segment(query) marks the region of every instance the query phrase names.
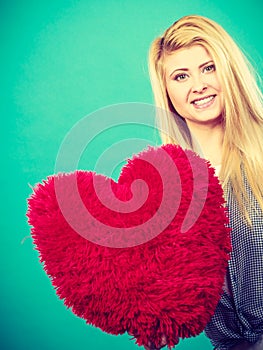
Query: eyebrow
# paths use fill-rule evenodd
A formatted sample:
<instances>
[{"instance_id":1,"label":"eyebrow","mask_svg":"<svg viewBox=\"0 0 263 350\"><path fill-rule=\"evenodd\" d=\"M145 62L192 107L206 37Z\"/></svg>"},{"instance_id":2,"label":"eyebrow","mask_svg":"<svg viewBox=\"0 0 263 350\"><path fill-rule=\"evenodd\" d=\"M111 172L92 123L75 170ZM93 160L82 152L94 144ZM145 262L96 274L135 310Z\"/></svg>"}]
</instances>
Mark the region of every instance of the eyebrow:
<instances>
[{"instance_id":1,"label":"eyebrow","mask_svg":"<svg viewBox=\"0 0 263 350\"><path fill-rule=\"evenodd\" d=\"M174 73L174 72L179 71L189 71L189 69L187 68L178 68L172 71L172 72L169 76L171 77ZM212 60L210 60L202 64L198 67L200 69L206 65L210 63L214 63L214 61Z\"/></svg>"}]
</instances>

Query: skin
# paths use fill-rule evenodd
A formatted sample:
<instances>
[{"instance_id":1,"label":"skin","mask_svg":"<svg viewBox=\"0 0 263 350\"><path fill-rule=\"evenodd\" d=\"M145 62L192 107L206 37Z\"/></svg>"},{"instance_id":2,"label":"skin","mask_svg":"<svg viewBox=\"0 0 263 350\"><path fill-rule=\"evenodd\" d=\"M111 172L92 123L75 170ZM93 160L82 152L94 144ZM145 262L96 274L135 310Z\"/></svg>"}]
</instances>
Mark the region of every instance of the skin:
<instances>
[{"instance_id":1,"label":"skin","mask_svg":"<svg viewBox=\"0 0 263 350\"><path fill-rule=\"evenodd\" d=\"M162 341L158 348L155 348L153 344L149 343L148 345L150 346L145 346L143 347L147 350L158 350L164 347L165 345L166 347L166 339L164 335L162 338Z\"/></svg>"},{"instance_id":2,"label":"skin","mask_svg":"<svg viewBox=\"0 0 263 350\"><path fill-rule=\"evenodd\" d=\"M167 91L171 101L175 109L180 116L184 118L192 135L194 136L200 145L205 157L214 165L221 164L222 146L223 138L222 115L224 104L224 97L216 71L215 65L211 56L203 46L199 45L194 45L188 48L182 48L166 56L164 60L166 85Z\"/></svg>"}]
</instances>

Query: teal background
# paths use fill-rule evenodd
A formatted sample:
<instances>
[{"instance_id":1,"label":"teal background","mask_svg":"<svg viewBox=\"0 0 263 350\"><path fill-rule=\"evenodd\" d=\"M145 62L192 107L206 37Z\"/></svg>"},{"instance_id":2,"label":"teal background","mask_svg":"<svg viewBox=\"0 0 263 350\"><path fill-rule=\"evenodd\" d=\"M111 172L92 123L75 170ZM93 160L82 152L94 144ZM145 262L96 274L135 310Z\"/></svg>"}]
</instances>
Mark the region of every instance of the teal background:
<instances>
[{"instance_id":1,"label":"teal background","mask_svg":"<svg viewBox=\"0 0 263 350\"><path fill-rule=\"evenodd\" d=\"M152 103L152 95L147 70L147 53L151 41L178 18L184 15L196 13L207 16L221 23L240 44L253 60L262 76L262 61L263 54L262 41L262 1L183 0L145 1L134 0L120 1L59 0L49 1L0 1L1 97L0 101L2 157L4 161L1 173L2 184L1 219L1 324L1 350L36 349L41 350L98 349L137 349L137 345L126 336L112 336L85 324L83 320L74 316L57 297L38 260L38 256L33 246L25 214L27 209L26 200L31 193L31 186L53 173L57 152L64 137L74 124L86 115L108 105L129 102L141 102ZM182 341L177 348L181 350L191 349L204 350L212 349L209 341L202 334L195 338ZM130 138L136 130L123 130L122 138ZM112 140L121 138L117 130ZM103 148L103 141L97 146L96 151ZM98 156L90 152L89 157L94 158Z\"/></svg>"}]
</instances>

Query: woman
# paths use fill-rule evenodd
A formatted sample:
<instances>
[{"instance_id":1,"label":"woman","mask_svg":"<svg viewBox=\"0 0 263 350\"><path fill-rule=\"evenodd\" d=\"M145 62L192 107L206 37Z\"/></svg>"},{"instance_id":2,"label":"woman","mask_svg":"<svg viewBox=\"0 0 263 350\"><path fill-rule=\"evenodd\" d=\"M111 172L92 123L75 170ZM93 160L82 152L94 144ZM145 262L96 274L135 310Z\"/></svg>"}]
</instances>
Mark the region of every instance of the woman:
<instances>
[{"instance_id":1,"label":"woman","mask_svg":"<svg viewBox=\"0 0 263 350\"><path fill-rule=\"evenodd\" d=\"M263 110L262 95L254 77L252 67L233 40L220 25L204 17L194 15L181 18L165 31L164 35L155 39L151 46L149 58L150 76L156 104L158 108L158 120L163 143L175 143L198 152L214 166L224 189L230 219L232 246L232 252L223 294L214 315L205 330L215 349L263 349L263 185Z\"/></svg>"}]
</instances>

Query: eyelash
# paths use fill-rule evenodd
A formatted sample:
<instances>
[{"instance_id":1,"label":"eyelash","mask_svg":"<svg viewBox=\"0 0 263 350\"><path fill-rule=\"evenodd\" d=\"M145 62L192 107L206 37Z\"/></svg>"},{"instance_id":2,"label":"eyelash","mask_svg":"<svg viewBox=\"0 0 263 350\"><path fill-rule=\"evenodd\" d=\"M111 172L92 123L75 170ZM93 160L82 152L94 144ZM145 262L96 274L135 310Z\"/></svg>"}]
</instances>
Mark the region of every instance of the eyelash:
<instances>
[{"instance_id":1,"label":"eyelash","mask_svg":"<svg viewBox=\"0 0 263 350\"><path fill-rule=\"evenodd\" d=\"M212 65L209 65L203 68L202 72L204 73L208 73L212 72L216 70L216 68L214 64L210 64ZM184 73L181 73L177 75L174 78L174 80L179 81L185 80L183 79L188 75Z\"/></svg>"},{"instance_id":2,"label":"eyelash","mask_svg":"<svg viewBox=\"0 0 263 350\"><path fill-rule=\"evenodd\" d=\"M183 80L184 78L185 76L186 78L186 74L182 73L179 74L174 77L174 80L179 81ZM183 79L180 78L184 77L183 78Z\"/></svg>"},{"instance_id":3,"label":"eyelash","mask_svg":"<svg viewBox=\"0 0 263 350\"><path fill-rule=\"evenodd\" d=\"M205 67L204 66L204 70L208 69L209 68L208 72L215 71L216 69L215 70L215 66L216 65L212 64L210 65L209 65Z\"/></svg>"}]
</instances>

